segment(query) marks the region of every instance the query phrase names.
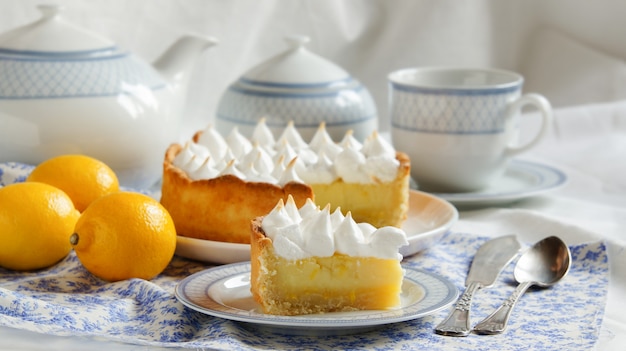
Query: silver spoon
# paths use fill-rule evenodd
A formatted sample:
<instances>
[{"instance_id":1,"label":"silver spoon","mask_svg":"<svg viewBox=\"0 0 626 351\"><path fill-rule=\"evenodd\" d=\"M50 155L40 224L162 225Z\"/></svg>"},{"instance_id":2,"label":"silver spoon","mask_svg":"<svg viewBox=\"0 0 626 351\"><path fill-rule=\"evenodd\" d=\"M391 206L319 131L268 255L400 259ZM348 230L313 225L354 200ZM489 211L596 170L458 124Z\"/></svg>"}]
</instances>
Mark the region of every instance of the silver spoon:
<instances>
[{"instance_id":1,"label":"silver spoon","mask_svg":"<svg viewBox=\"0 0 626 351\"><path fill-rule=\"evenodd\" d=\"M516 303L523 293L530 287L534 285L542 287L548 287L560 281L567 273L569 269L571 261L569 248L562 240L555 236L550 236L538 242L525 252L518 261L514 270L514 277L519 284L515 290L508 299L504 301L502 305L486 318L474 327L473 331L479 334L497 334L502 333L505 329L510 315Z\"/></svg>"}]
</instances>

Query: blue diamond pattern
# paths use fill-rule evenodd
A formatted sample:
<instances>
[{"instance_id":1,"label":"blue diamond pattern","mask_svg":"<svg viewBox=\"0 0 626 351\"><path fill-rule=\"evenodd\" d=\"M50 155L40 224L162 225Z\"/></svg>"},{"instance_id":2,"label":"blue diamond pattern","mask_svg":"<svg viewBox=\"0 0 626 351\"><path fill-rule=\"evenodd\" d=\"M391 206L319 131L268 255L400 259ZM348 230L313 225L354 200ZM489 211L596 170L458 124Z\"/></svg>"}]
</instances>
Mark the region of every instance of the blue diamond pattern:
<instances>
[{"instance_id":1,"label":"blue diamond pattern","mask_svg":"<svg viewBox=\"0 0 626 351\"><path fill-rule=\"evenodd\" d=\"M298 126L309 127L316 127L323 121L329 126L353 123L371 119L377 117L377 111L373 100L366 89L343 90L335 94L298 94L294 95L286 94L258 94L248 91L241 91L229 88L222 97L218 106L217 118L235 123L255 125L261 117L266 117L267 125L283 125L291 120L296 121Z\"/></svg>"},{"instance_id":2,"label":"blue diamond pattern","mask_svg":"<svg viewBox=\"0 0 626 351\"><path fill-rule=\"evenodd\" d=\"M143 85L153 89L159 89L165 86L165 82L154 69L129 54L124 54L100 58L72 59L38 59L34 60L14 57L7 55L0 56L0 99L26 99L113 96L124 92L124 84L133 85Z\"/></svg>"},{"instance_id":3,"label":"blue diamond pattern","mask_svg":"<svg viewBox=\"0 0 626 351\"><path fill-rule=\"evenodd\" d=\"M421 93L417 94L414 92L394 89L391 113L392 126L409 130L436 133L476 134L481 133L495 133L503 131L505 127L505 120L501 118L509 103L520 95L520 90L510 90L502 92L476 93L443 94L439 93Z\"/></svg>"}]
</instances>

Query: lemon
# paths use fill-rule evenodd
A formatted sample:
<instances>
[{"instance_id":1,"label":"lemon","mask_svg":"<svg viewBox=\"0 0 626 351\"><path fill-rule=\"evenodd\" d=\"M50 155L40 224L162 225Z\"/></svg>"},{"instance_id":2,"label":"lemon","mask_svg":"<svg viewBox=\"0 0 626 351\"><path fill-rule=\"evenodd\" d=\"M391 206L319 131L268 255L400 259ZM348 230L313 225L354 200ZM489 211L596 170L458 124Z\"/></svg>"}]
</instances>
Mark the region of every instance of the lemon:
<instances>
[{"instance_id":1,"label":"lemon","mask_svg":"<svg viewBox=\"0 0 626 351\"><path fill-rule=\"evenodd\" d=\"M74 207L71 199L62 190L46 184L35 182L13 184L0 188L0 266L14 270L35 270L51 266L67 256L71 249L68 238L72 233L80 214Z\"/></svg>"},{"instance_id":2,"label":"lemon","mask_svg":"<svg viewBox=\"0 0 626 351\"><path fill-rule=\"evenodd\" d=\"M145 195L132 192L118 192L97 199L82 213L76 224L75 231L70 237L70 241L79 259L85 268L97 277L109 281L117 281L133 278L150 279L162 272L172 259L176 245L176 233L173 221L166 209L157 201Z\"/></svg>"},{"instance_id":3,"label":"lemon","mask_svg":"<svg viewBox=\"0 0 626 351\"><path fill-rule=\"evenodd\" d=\"M117 177L113 170L107 165L101 161L91 157L83 155L63 155L51 158L41 163L34 168L31 174L27 177L27 181L36 181L52 185L62 190L67 193L74 203L75 208L81 212L84 211L91 202L100 197L111 193L119 191L119 182Z\"/></svg>"}]
</instances>

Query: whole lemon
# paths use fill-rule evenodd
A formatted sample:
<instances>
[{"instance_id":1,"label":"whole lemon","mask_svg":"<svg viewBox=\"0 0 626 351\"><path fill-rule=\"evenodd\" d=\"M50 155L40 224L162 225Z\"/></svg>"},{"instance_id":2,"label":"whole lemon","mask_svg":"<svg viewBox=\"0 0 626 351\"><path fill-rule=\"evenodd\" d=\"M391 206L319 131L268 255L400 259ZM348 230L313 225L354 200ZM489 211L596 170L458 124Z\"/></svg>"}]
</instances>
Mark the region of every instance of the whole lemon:
<instances>
[{"instance_id":1,"label":"whole lemon","mask_svg":"<svg viewBox=\"0 0 626 351\"><path fill-rule=\"evenodd\" d=\"M145 195L132 192L118 192L97 199L81 214L70 240L79 259L85 268L97 277L109 281L117 281L133 278L150 279L162 272L172 259L176 245L176 232L172 218L164 207L157 201Z\"/></svg>"},{"instance_id":2,"label":"whole lemon","mask_svg":"<svg viewBox=\"0 0 626 351\"><path fill-rule=\"evenodd\" d=\"M63 155L51 158L41 163L34 168L31 174L27 177L27 181L36 181L52 185L66 192L73 202L77 210L84 211L91 202L100 197L111 193L119 191L119 181L113 170L107 165L101 161L91 157L83 155Z\"/></svg>"},{"instance_id":3,"label":"whole lemon","mask_svg":"<svg viewBox=\"0 0 626 351\"><path fill-rule=\"evenodd\" d=\"M13 184L0 188L0 266L15 270L32 270L44 268L55 264L67 255L71 249L68 238L72 233L80 214L74 207L71 199L61 190L50 185L36 182L26 182Z\"/></svg>"}]
</instances>

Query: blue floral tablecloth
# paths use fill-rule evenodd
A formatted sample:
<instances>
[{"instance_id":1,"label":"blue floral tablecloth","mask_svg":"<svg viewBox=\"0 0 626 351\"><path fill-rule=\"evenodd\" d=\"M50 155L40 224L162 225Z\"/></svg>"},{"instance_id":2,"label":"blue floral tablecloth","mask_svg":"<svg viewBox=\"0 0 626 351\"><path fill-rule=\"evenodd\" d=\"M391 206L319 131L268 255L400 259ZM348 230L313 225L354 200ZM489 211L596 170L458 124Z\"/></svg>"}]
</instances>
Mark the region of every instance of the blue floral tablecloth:
<instances>
[{"instance_id":1,"label":"blue floral tablecloth","mask_svg":"<svg viewBox=\"0 0 626 351\"><path fill-rule=\"evenodd\" d=\"M602 242L572 246L573 264L568 275L562 282L550 289L532 290L522 297L504 334L493 336L471 335L465 338L455 338L436 335L433 331L434 326L446 316L448 309L420 319L389 325L367 333L322 338L301 336L271 336L250 332L234 322L202 314L184 307L174 296L174 288L182 278L209 267L204 264L176 257L165 271L152 281L136 280L108 283L94 277L83 268L73 253L52 268L32 273L21 273L0 269L0 325L55 335L92 335L135 344L231 350L264 349L300 350L333 349L412 349L418 346L430 350L450 349L459 350L571 350L592 348L597 338L604 310L608 281L608 269L606 249ZM445 236L437 246L405 260L405 265L421 268L446 276L461 289L473 254L486 238L460 233L452 233ZM504 271L495 287L476 292L472 313L474 322L485 316L513 291L512 265Z\"/></svg>"},{"instance_id":2,"label":"blue floral tablecloth","mask_svg":"<svg viewBox=\"0 0 626 351\"><path fill-rule=\"evenodd\" d=\"M449 308L420 319L383 326L373 331L352 335L323 337L270 335L249 331L236 322L209 316L184 307L174 296L175 284L189 275L210 267L206 264L175 257L163 273L151 281L131 280L109 283L96 278L84 269L73 252L53 267L35 272L16 272L0 268L0 325L46 334L66 336L90 336L134 344L198 349L239 350L259 349L304 350L372 349L381 350L412 349L439 350L592 350L598 338L607 297L609 270L607 251L603 241L570 246L573 261L569 274L553 288L529 290L520 300L512 316L507 330L501 335L487 336L472 334L464 338L445 337L434 333L434 327L447 315ZM455 232L446 234L438 244L403 261L404 265L419 268L439 274L451 280L461 292L473 256L481 244L488 240L486 236ZM515 289L512 264L503 271L494 287L478 291L473 298L472 319L475 323L486 316ZM19 176L3 174L0 167L0 186L21 180Z\"/></svg>"}]
</instances>

